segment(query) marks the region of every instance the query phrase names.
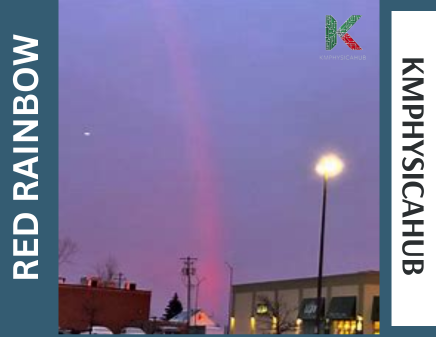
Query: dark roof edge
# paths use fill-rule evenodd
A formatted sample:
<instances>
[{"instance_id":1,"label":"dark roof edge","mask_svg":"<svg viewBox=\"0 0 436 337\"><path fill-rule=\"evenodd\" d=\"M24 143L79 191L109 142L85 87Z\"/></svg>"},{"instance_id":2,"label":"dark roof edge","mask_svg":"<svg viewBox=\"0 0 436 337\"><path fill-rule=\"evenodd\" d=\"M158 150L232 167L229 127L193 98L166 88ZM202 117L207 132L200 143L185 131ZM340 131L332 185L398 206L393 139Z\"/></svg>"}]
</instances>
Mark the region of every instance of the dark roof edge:
<instances>
[{"instance_id":1,"label":"dark roof edge","mask_svg":"<svg viewBox=\"0 0 436 337\"><path fill-rule=\"evenodd\" d=\"M305 284L316 283L318 277L305 277L307 278L287 279L246 283L233 285L234 291L239 292L250 291L254 289L271 288L269 287L281 288L285 288L294 285L296 286ZM349 281L357 281L357 279L361 280L368 284L379 284L379 279L380 271L370 270L368 271L363 271L351 273L338 274L330 275L325 275L323 278L325 283L333 282L334 283L351 283Z\"/></svg>"},{"instance_id":2,"label":"dark roof edge","mask_svg":"<svg viewBox=\"0 0 436 337\"><path fill-rule=\"evenodd\" d=\"M81 289L92 289L102 291L112 291L136 293L140 292L143 293L150 293L151 295L151 290L146 290L138 289L132 290L116 288L108 287L93 287L85 285L77 284L64 284L60 283L58 288Z\"/></svg>"}]
</instances>

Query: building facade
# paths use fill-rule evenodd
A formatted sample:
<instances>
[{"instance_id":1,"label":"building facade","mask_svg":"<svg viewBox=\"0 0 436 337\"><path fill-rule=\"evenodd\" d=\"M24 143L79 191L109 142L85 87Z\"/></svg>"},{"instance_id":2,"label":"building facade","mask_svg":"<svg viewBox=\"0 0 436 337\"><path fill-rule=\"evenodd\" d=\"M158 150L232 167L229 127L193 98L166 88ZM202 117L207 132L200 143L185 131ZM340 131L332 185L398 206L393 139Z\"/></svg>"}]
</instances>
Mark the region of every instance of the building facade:
<instances>
[{"instance_id":1,"label":"building facade","mask_svg":"<svg viewBox=\"0 0 436 337\"><path fill-rule=\"evenodd\" d=\"M285 280L237 285L233 286L232 306L230 322L230 334L313 334L315 330L315 323L317 308L317 278L301 278L303 279ZM379 334L379 271L369 271L357 273L325 276L323 281L321 309L324 333L335 334Z\"/></svg>"},{"instance_id":2,"label":"building facade","mask_svg":"<svg viewBox=\"0 0 436 337\"><path fill-rule=\"evenodd\" d=\"M66 284L59 284L59 328L76 331L83 331L87 329L91 326L105 326L115 333L119 333L122 328L130 326L134 323L149 321L151 295L150 291L137 290L135 286L130 285L122 289L111 286L103 286L93 280L87 284L76 285Z\"/></svg>"}]
</instances>

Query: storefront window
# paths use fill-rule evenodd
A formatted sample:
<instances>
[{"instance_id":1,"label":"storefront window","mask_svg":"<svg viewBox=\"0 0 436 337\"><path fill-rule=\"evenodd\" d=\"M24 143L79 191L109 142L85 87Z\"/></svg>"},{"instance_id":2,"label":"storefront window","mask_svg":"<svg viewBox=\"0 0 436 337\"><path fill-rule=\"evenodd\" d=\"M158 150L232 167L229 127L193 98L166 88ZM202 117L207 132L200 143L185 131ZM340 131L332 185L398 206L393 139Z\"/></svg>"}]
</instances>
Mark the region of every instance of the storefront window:
<instances>
[{"instance_id":1,"label":"storefront window","mask_svg":"<svg viewBox=\"0 0 436 337\"><path fill-rule=\"evenodd\" d=\"M380 334L379 321L379 311L380 313L379 304L379 296L375 296L373 300L372 314L373 330L373 334Z\"/></svg>"},{"instance_id":2,"label":"storefront window","mask_svg":"<svg viewBox=\"0 0 436 337\"><path fill-rule=\"evenodd\" d=\"M353 320L333 320L332 322L331 329L331 333L334 334L356 334L357 321Z\"/></svg>"},{"instance_id":3,"label":"storefront window","mask_svg":"<svg viewBox=\"0 0 436 337\"><path fill-rule=\"evenodd\" d=\"M298 315L298 319L300 323L298 327L298 331L302 334L314 334L316 330L316 319L318 299L316 298L305 298L301 301ZM321 319L324 320L325 304L325 299L321 297Z\"/></svg>"},{"instance_id":4,"label":"storefront window","mask_svg":"<svg viewBox=\"0 0 436 337\"><path fill-rule=\"evenodd\" d=\"M360 318L356 311L357 296L346 296L344 297L334 297L331 299L327 316L331 323L330 326L330 334L357 334L357 329L358 321L356 320Z\"/></svg>"},{"instance_id":5,"label":"storefront window","mask_svg":"<svg viewBox=\"0 0 436 337\"><path fill-rule=\"evenodd\" d=\"M373 321L373 333L376 334L380 334L380 325L379 321L375 321L374 323Z\"/></svg>"}]
</instances>

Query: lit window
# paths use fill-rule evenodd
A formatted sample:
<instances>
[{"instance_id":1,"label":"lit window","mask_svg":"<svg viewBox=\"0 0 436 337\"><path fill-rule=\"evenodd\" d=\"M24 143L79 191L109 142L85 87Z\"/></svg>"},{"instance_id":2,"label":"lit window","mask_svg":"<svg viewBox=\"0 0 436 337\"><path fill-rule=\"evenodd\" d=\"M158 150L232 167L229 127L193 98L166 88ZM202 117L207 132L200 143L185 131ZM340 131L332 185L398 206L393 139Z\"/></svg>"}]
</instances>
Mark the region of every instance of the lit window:
<instances>
[{"instance_id":1,"label":"lit window","mask_svg":"<svg viewBox=\"0 0 436 337\"><path fill-rule=\"evenodd\" d=\"M374 320L373 325L374 334L380 334L380 325L379 321L375 321Z\"/></svg>"},{"instance_id":2,"label":"lit window","mask_svg":"<svg viewBox=\"0 0 436 337\"><path fill-rule=\"evenodd\" d=\"M255 317L251 317L250 320L250 324L251 334L256 334L256 321Z\"/></svg>"},{"instance_id":3,"label":"lit window","mask_svg":"<svg viewBox=\"0 0 436 337\"><path fill-rule=\"evenodd\" d=\"M231 317L230 320L230 334L233 334L235 329L235 325L236 321L235 322L235 317Z\"/></svg>"},{"instance_id":4,"label":"lit window","mask_svg":"<svg viewBox=\"0 0 436 337\"><path fill-rule=\"evenodd\" d=\"M263 304L258 304L257 306L256 313L259 315L264 315L268 313L268 309L267 305Z\"/></svg>"}]
</instances>

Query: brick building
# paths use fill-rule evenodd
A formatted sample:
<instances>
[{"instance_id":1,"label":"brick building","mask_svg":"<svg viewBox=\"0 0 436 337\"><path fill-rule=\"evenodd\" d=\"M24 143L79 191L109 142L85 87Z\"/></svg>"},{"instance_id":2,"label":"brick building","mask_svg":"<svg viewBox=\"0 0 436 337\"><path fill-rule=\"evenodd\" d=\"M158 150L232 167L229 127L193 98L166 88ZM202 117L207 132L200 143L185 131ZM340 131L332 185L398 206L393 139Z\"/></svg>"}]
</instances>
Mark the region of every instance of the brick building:
<instances>
[{"instance_id":1,"label":"brick building","mask_svg":"<svg viewBox=\"0 0 436 337\"><path fill-rule=\"evenodd\" d=\"M107 327L115 333L119 333L121 329L130 325L136 322L145 322L149 320L151 296L151 291L137 290L135 286L129 286L124 289L119 289L114 287L102 286L96 282L91 282L88 284L77 285L65 284L59 284L59 327L62 329L70 329L83 331L92 325L99 325Z\"/></svg>"}]
</instances>

